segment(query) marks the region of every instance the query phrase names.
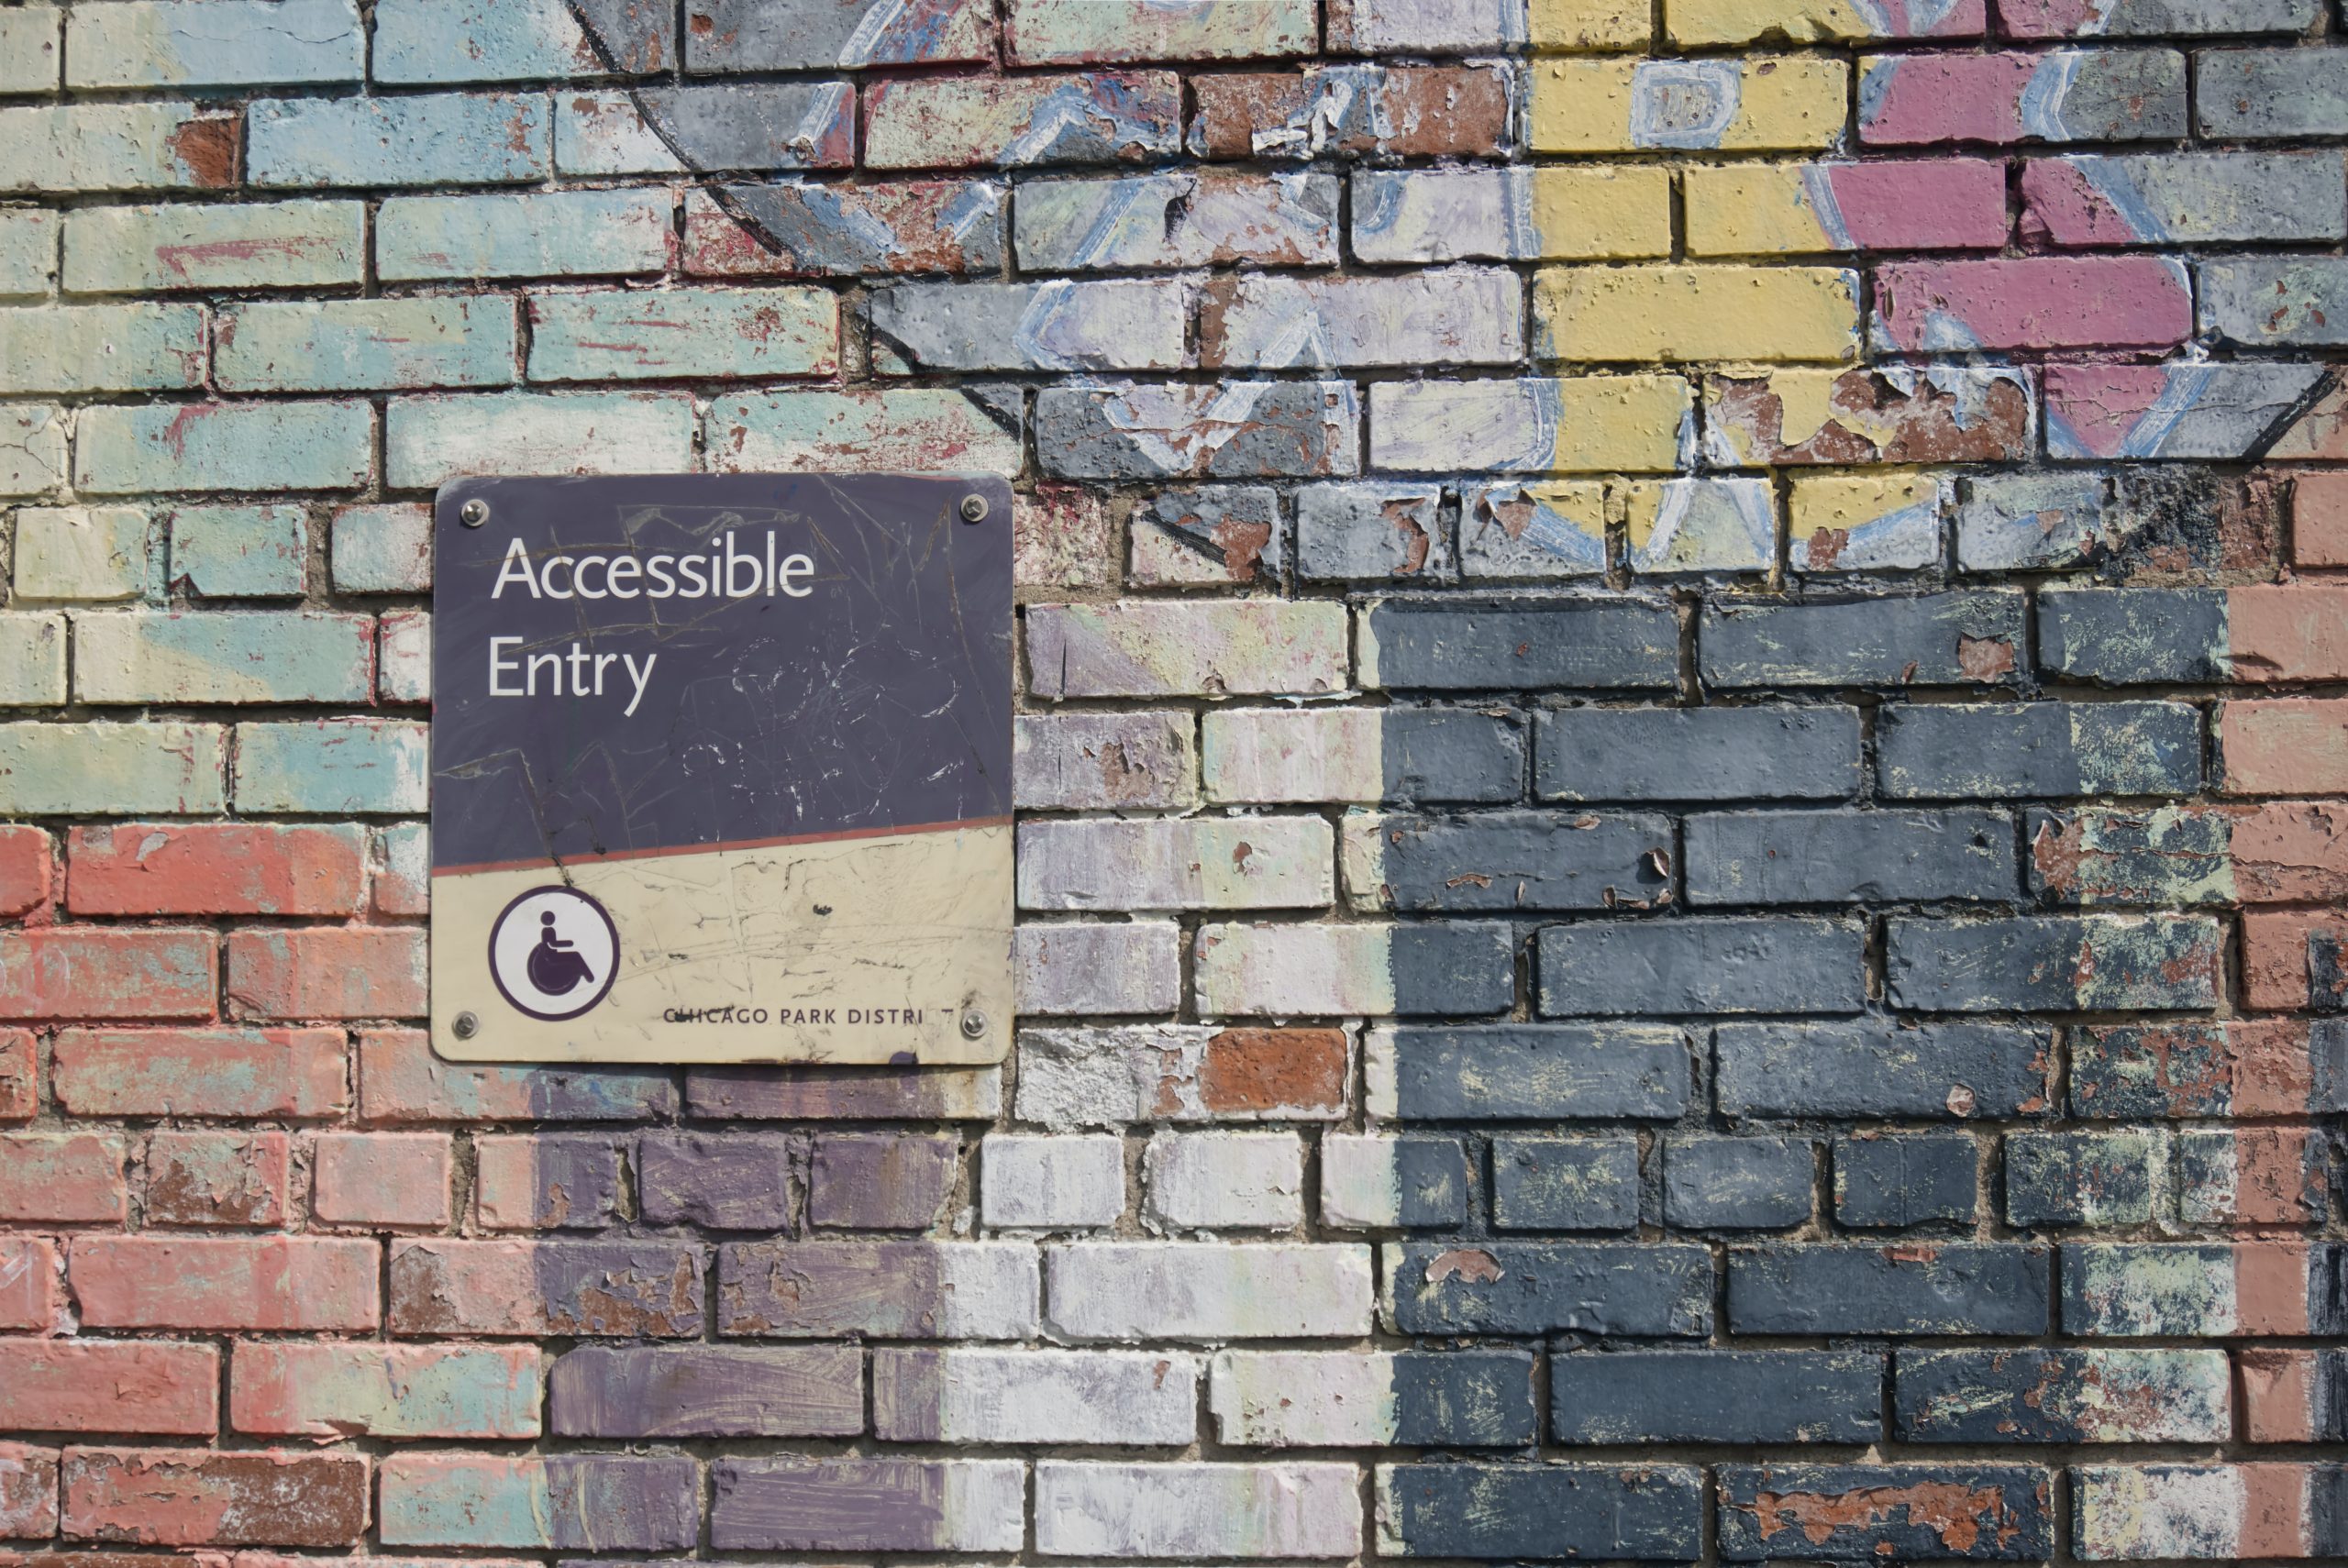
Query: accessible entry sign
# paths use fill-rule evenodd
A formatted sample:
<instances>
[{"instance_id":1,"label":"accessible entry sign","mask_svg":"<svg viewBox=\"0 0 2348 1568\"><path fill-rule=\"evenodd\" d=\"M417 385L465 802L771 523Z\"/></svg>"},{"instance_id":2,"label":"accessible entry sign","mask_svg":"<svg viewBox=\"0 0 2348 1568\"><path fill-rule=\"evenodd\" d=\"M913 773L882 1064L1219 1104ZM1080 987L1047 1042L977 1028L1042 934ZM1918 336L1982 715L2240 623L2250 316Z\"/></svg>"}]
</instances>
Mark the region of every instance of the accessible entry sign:
<instances>
[{"instance_id":1,"label":"accessible entry sign","mask_svg":"<svg viewBox=\"0 0 2348 1568\"><path fill-rule=\"evenodd\" d=\"M432 751L431 1036L443 1057L474 1061L971 1063L1002 1059L1012 1028L1012 519L1009 486L998 477L731 475L455 480L441 489L436 507Z\"/></svg>"}]
</instances>

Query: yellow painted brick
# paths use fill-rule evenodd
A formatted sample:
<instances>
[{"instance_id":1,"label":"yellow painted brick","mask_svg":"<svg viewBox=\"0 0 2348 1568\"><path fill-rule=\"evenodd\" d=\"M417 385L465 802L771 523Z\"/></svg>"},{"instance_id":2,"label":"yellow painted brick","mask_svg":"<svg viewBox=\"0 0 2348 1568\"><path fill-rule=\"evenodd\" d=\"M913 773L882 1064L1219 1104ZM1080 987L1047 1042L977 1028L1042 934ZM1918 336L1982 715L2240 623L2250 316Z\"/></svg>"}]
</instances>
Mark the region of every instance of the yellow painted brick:
<instances>
[{"instance_id":1,"label":"yellow painted brick","mask_svg":"<svg viewBox=\"0 0 2348 1568\"><path fill-rule=\"evenodd\" d=\"M1675 375L1632 375L1557 379L1559 403L1550 469L1556 472L1669 469L1677 466L1681 430L1689 414L1689 383Z\"/></svg>"},{"instance_id":2,"label":"yellow painted brick","mask_svg":"<svg viewBox=\"0 0 2348 1568\"><path fill-rule=\"evenodd\" d=\"M1682 60L1557 59L1536 61L1532 69L1532 144L1536 152L1583 152L1654 149L1780 150L1825 149L1835 144L1844 129L1848 62L1826 56L1783 55Z\"/></svg>"},{"instance_id":3,"label":"yellow painted brick","mask_svg":"<svg viewBox=\"0 0 2348 1568\"><path fill-rule=\"evenodd\" d=\"M1944 502L1949 485L1945 475L1929 469L1888 468L1855 472L1799 474L1793 477L1788 506L1791 563L1797 571L1838 570L1923 567L1940 560Z\"/></svg>"},{"instance_id":4,"label":"yellow painted brick","mask_svg":"<svg viewBox=\"0 0 2348 1568\"><path fill-rule=\"evenodd\" d=\"M1616 268L1563 267L1541 271L1535 283L1536 352L1544 358L1575 361L1832 361L1850 359L1857 344L1856 275L1838 269L1755 268L1727 265L1650 265Z\"/></svg>"},{"instance_id":5,"label":"yellow painted brick","mask_svg":"<svg viewBox=\"0 0 2348 1568\"><path fill-rule=\"evenodd\" d=\"M1532 0L1529 17L1530 41L1534 50L1594 50L1645 48L1652 39L1651 7L1643 0Z\"/></svg>"},{"instance_id":6,"label":"yellow painted brick","mask_svg":"<svg viewBox=\"0 0 2348 1568\"><path fill-rule=\"evenodd\" d=\"M1665 28L1673 42L1684 45L1739 43L1760 40L1803 42L1885 38L1887 29L1864 17L1852 0L1665 0Z\"/></svg>"},{"instance_id":7,"label":"yellow painted brick","mask_svg":"<svg viewBox=\"0 0 2348 1568\"><path fill-rule=\"evenodd\" d=\"M16 595L24 599L93 602L121 602L139 598L146 582L149 518L142 510L126 507L26 508L17 513L13 580Z\"/></svg>"},{"instance_id":8,"label":"yellow painted brick","mask_svg":"<svg viewBox=\"0 0 2348 1568\"><path fill-rule=\"evenodd\" d=\"M1748 256L1822 253L1837 248L1827 237L1804 197L1803 165L1744 164L1687 168L1682 173L1688 252L1699 256Z\"/></svg>"},{"instance_id":9,"label":"yellow painted brick","mask_svg":"<svg viewBox=\"0 0 2348 1568\"><path fill-rule=\"evenodd\" d=\"M1806 538L1824 528L1849 529L1879 516L1931 501L1937 495L1941 479L1935 472L1916 469L1884 469L1855 472L1805 474L1793 477L1788 512L1793 535Z\"/></svg>"},{"instance_id":10,"label":"yellow painted brick","mask_svg":"<svg viewBox=\"0 0 2348 1568\"><path fill-rule=\"evenodd\" d=\"M1667 171L1656 167L1550 166L1533 171L1533 214L1544 259L1629 259L1668 256L1670 246L1670 190Z\"/></svg>"}]
</instances>

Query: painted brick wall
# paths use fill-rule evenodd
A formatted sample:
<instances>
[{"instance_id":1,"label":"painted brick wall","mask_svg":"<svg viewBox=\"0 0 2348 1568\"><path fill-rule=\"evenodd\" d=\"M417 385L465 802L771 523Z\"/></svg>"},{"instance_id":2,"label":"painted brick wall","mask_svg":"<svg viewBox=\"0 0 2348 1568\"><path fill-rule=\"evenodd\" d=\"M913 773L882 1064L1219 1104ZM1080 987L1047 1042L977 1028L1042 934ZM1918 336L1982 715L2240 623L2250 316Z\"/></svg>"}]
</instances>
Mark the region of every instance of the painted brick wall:
<instances>
[{"instance_id":1,"label":"painted brick wall","mask_svg":"<svg viewBox=\"0 0 2348 1568\"><path fill-rule=\"evenodd\" d=\"M2348 58L2320 0L0 0L0 1562L17 1568L307 1561L838 1560L2243 1560L2348 1555L2348 1243L2340 1213L2348 1030L2348 403L2331 367L2348 336ZM455 473L1002 469L1021 489L1020 1046L1002 1070L524 1070L438 1064L423 1044L428 495Z\"/></svg>"}]
</instances>

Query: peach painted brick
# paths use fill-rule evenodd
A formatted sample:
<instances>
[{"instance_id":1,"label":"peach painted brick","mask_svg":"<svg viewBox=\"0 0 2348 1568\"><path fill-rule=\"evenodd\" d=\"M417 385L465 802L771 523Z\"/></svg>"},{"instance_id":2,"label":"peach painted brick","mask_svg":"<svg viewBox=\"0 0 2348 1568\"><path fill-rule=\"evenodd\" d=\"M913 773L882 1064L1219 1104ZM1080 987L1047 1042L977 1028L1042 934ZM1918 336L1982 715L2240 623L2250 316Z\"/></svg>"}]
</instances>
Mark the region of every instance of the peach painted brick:
<instances>
[{"instance_id":1,"label":"peach painted brick","mask_svg":"<svg viewBox=\"0 0 2348 1568\"><path fill-rule=\"evenodd\" d=\"M2319 568L2348 567L2348 469L2301 473L2293 480L2292 524L2294 561L2301 567Z\"/></svg>"},{"instance_id":2,"label":"peach painted brick","mask_svg":"<svg viewBox=\"0 0 2348 1568\"><path fill-rule=\"evenodd\" d=\"M56 1317L60 1297L60 1261L56 1246L49 1240L34 1237L0 1235L0 1330L48 1330Z\"/></svg>"},{"instance_id":3,"label":"peach painted brick","mask_svg":"<svg viewBox=\"0 0 2348 1568\"><path fill-rule=\"evenodd\" d=\"M209 1018L216 1012L218 986L217 939L207 930L61 926L0 933L0 1016L17 1020L161 1020Z\"/></svg>"},{"instance_id":4,"label":"peach painted brick","mask_svg":"<svg viewBox=\"0 0 2348 1568\"><path fill-rule=\"evenodd\" d=\"M38 1111L38 1044L32 1032L21 1030L0 1030L0 1123L29 1121Z\"/></svg>"},{"instance_id":5,"label":"peach painted brick","mask_svg":"<svg viewBox=\"0 0 2348 1568\"><path fill-rule=\"evenodd\" d=\"M64 1450L62 1531L69 1539L170 1546L339 1546L356 1542L367 1527L369 1513L369 1460L354 1453L83 1449Z\"/></svg>"},{"instance_id":6,"label":"peach painted brick","mask_svg":"<svg viewBox=\"0 0 2348 1568\"><path fill-rule=\"evenodd\" d=\"M365 833L356 826L312 824L282 826L243 823L137 823L73 828L68 839L68 908L80 914L196 914L351 915L362 907Z\"/></svg>"},{"instance_id":7,"label":"peach painted brick","mask_svg":"<svg viewBox=\"0 0 2348 1568\"><path fill-rule=\"evenodd\" d=\"M447 1224L450 1215L451 1144L448 1136L435 1133L323 1133L316 1140L312 1206L318 1220L330 1224L434 1229Z\"/></svg>"},{"instance_id":8,"label":"peach painted brick","mask_svg":"<svg viewBox=\"0 0 2348 1568\"><path fill-rule=\"evenodd\" d=\"M53 1089L61 1109L81 1115L316 1119L338 1115L349 1107L347 1051L341 1031L328 1029L68 1030L61 1032L54 1043Z\"/></svg>"},{"instance_id":9,"label":"peach painted brick","mask_svg":"<svg viewBox=\"0 0 2348 1568\"><path fill-rule=\"evenodd\" d=\"M370 1240L297 1237L216 1238L80 1237L72 1242L67 1275L87 1328L371 1331L381 1320L378 1287L380 1248Z\"/></svg>"},{"instance_id":10,"label":"peach painted brick","mask_svg":"<svg viewBox=\"0 0 2348 1568\"><path fill-rule=\"evenodd\" d=\"M63 1134L21 1133L0 1136L0 1222L122 1222L127 1215L127 1189L124 1177L125 1147L118 1137L79 1132Z\"/></svg>"},{"instance_id":11,"label":"peach painted brick","mask_svg":"<svg viewBox=\"0 0 2348 1568\"><path fill-rule=\"evenodd\" d=\"M283 1132L265 1131L160 1131L148 1141L145 1158L145 1215L148 1225L273 1226L283 1224L287 1214L292 1142Z\"/></svg>"},{"instance_id":12,"label":"peach painted brick","mask_svg":"<svg viewBox=\"0 0 2348 1568\"><path fill-rule=\"evenodd\" d=\"M0 1540L46 1540L55 1533L58 1512L58 1454L54 1452L15 1443L0 1443Z\"/></svg>"},{"instance_id":13,"label":"peach painted brick","mask_svg":"<svg viewBox=\"0 0 2348 1568\"><path fill-rule=\"evenodd\" d=\"M326 1019L415 1016L428 1010L425 934L423 928L352 926L234 932L228 944L228 996L238 1016L264 1019Z\"/></svg>"},{"instance_id":14,"label":"peach painted brick","mask_svg":"<svg viewBox=\"0 0 2348 1568\"><path fill-rule=\"evenodd\" d=\"M25 1430L133 1435L210 1436L216 1430L220 1353L211 1345L114 1341L0 1340L0 1406L12 1427Z\"/></svg>"},{"instance_id":15,"label":"peach painted brick","mask_svg":"<svg viewBox=\"0 0 2348 1568\"><path fill-rule=\"evenodd\" d=\"M51 887L51 855L50 836L40 829L28 826L0 826L0 917L17 918L49 902Z\"/></svg>"}]
</instances>

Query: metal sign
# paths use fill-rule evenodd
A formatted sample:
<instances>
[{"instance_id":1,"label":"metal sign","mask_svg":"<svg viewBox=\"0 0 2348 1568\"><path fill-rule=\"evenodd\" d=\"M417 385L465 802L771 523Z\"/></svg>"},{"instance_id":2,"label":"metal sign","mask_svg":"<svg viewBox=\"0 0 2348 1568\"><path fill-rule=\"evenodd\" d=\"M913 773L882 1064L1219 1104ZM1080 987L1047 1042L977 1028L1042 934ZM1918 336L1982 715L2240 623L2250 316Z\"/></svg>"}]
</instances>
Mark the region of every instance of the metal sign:
<instances>
[{"instance_id":1,"label":"metal sign","mask_svg":"<svg viewBox=\"0 0 2348 1568\"><path fill-rule=\"evenodd\" d=\"M1012 523L1009 487L999 478L779 475L469 480L444 486L437 506L432 747L432 1038L442 1056L486 1061L969 1063L1002 1059L1012 1024Z\"/></svg>"}]
</instances>

